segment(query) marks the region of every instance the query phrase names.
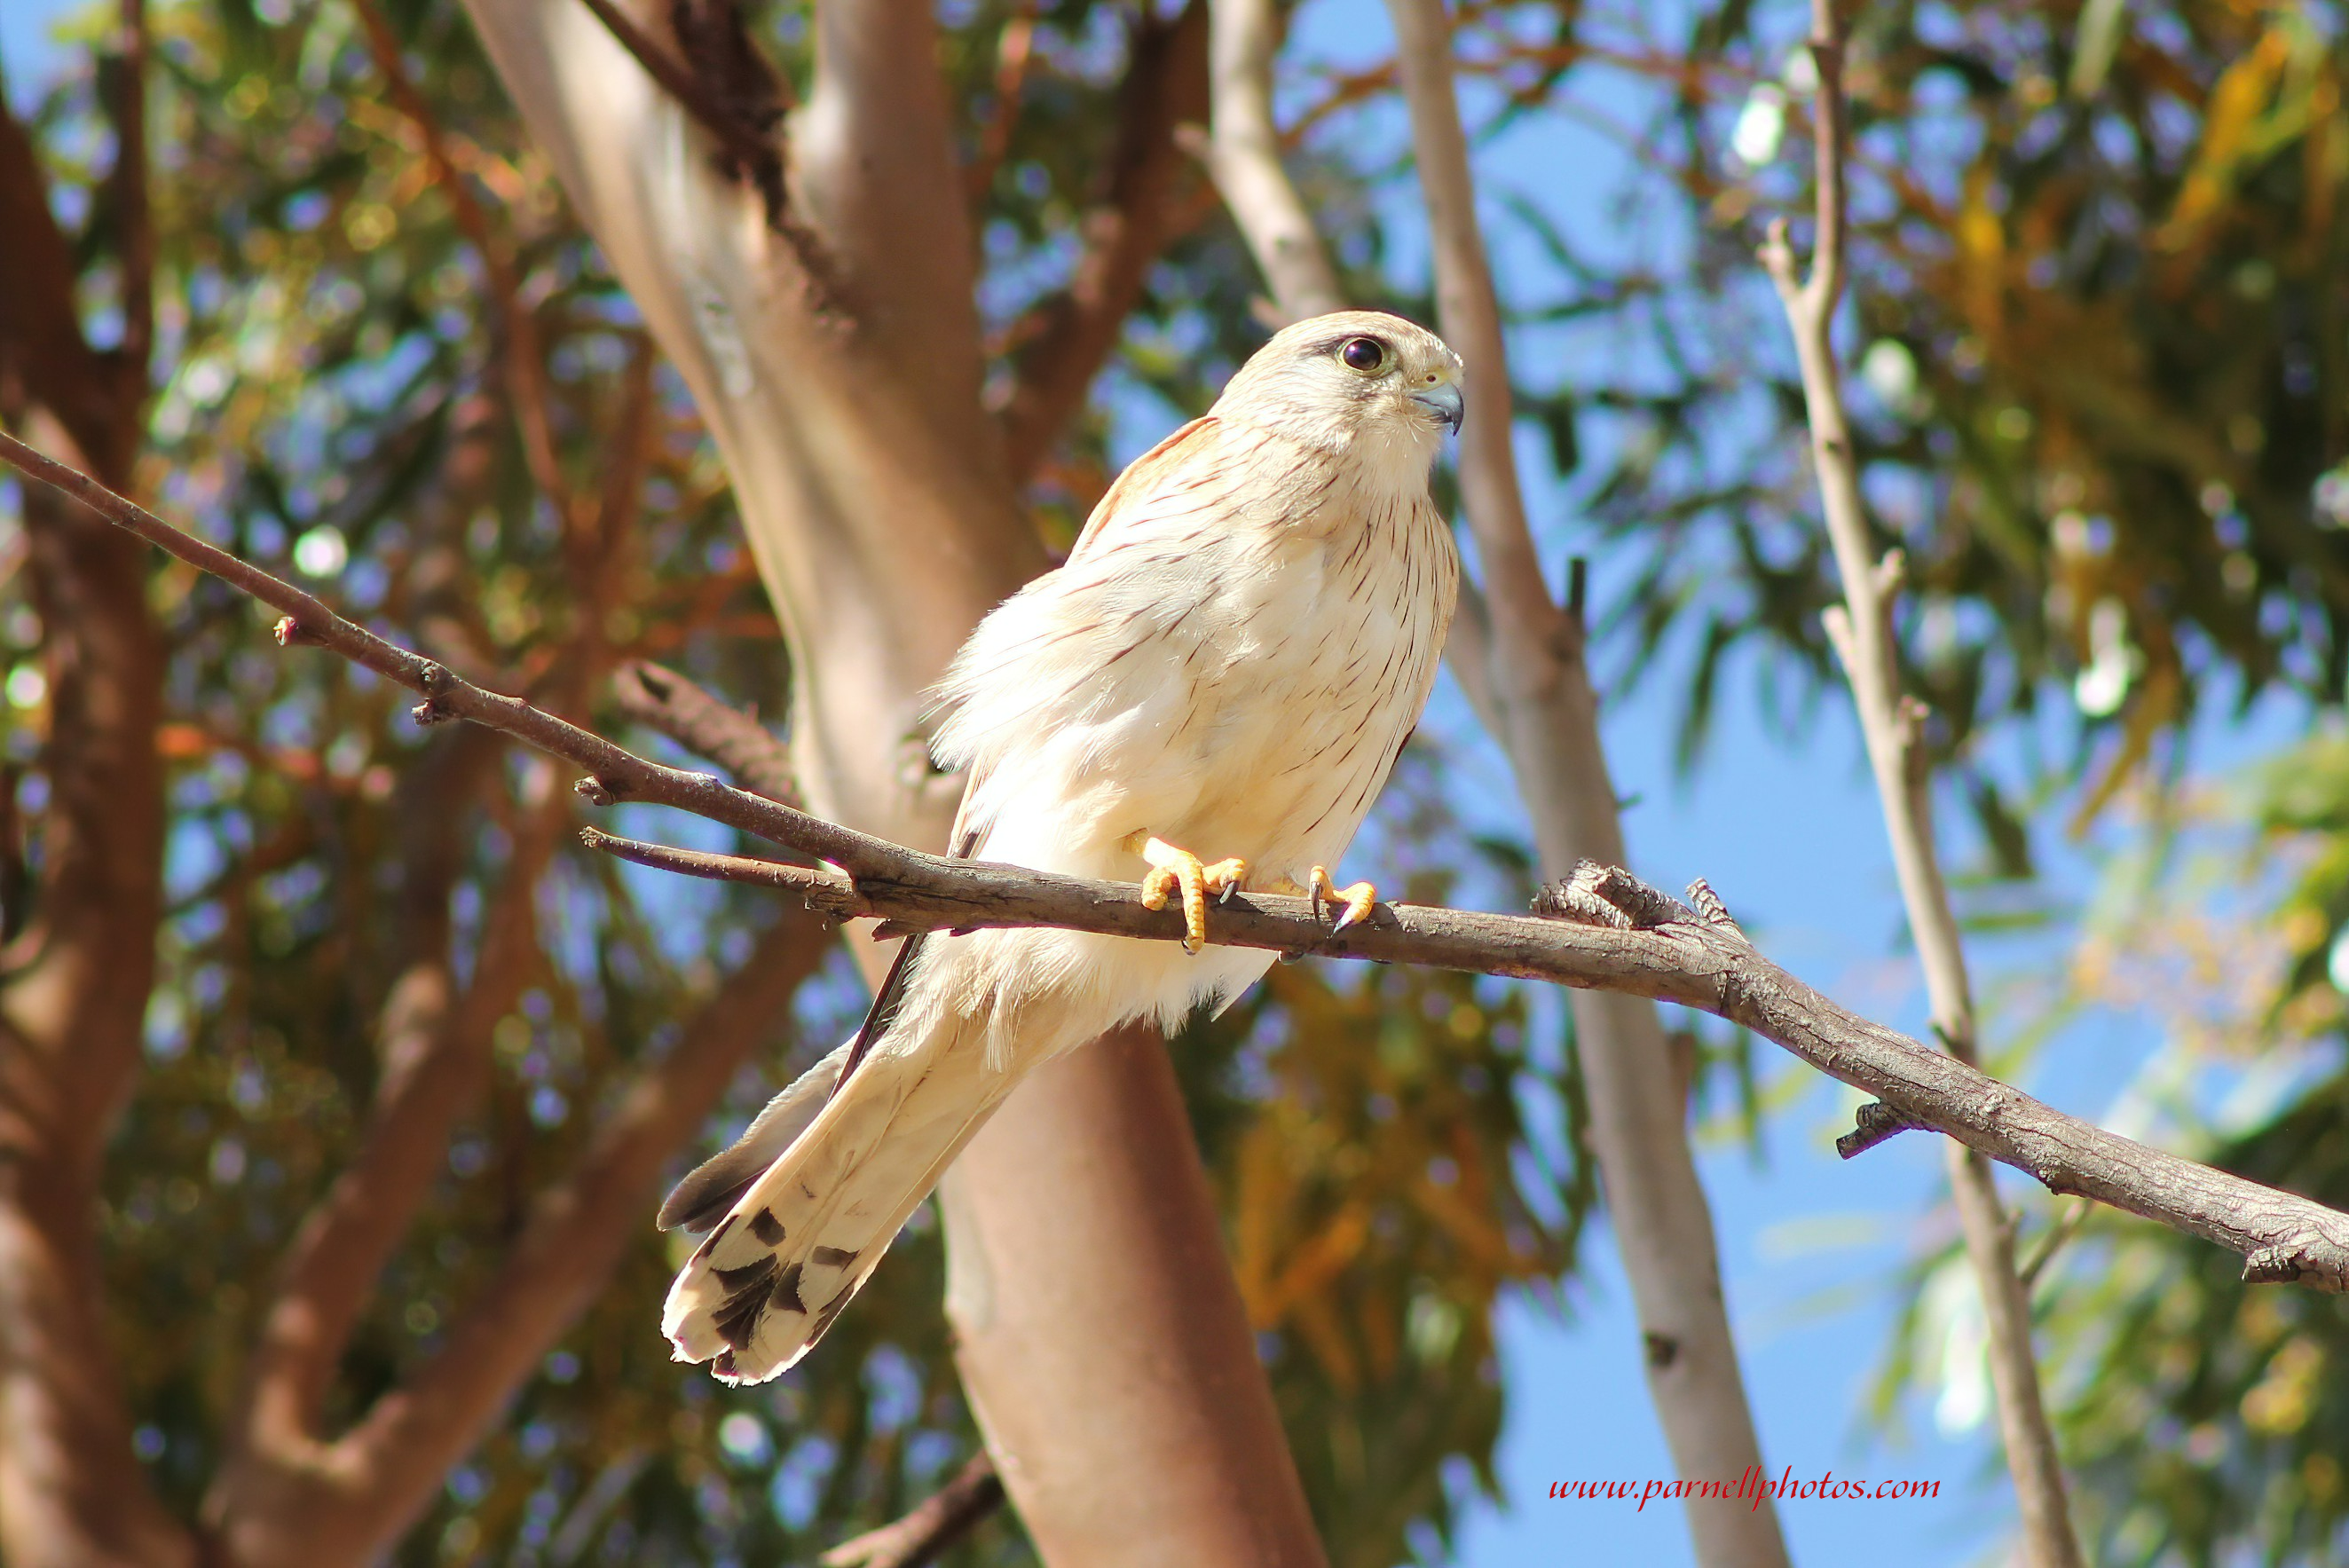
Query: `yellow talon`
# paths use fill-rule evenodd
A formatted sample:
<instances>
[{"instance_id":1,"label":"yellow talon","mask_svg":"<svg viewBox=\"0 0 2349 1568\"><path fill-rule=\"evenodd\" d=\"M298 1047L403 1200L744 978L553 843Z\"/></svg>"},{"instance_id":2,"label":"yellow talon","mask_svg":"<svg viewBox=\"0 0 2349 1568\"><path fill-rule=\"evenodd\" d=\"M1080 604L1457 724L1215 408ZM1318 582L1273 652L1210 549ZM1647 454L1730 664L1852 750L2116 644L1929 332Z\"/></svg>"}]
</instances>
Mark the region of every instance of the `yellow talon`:
<instances>
[{"instance_id":1,"label":"yellow talon","mask_svg":"<svg viewBox=\"0 0 2349 1568\"><path fill-rule=\"evenodd\" d=\"M1182 944L1186 953L1196 954L1206 944L1206 900L1210 893L1221 899L1238 887L1248 872L1246 861L1234 856L1207 865L1194 853L1146 834L1137 833L1127 839L1125 847L1141 854L1153 867L1142 882L1142 903L1152 911L1164 908L1171 894L1179 889L1186 931Z\"/></svg>"},{"instance_id":2,"label":"yellow talon","mask_svg":"<svg viewBox=\"0 0 2349 1568\"><path fill-rule=\"evenodd\" d=\"M1322 904L1342 905L1342 912L1331 926L1330 934L1335 934L1369 918L1377 901L1376 887L1367 881L1360 881L1343 889L1335 887L1325 866L1317 865L1311 868L1310 895L1316 915L1319 914Z\"/></svg>"}]
</instances>

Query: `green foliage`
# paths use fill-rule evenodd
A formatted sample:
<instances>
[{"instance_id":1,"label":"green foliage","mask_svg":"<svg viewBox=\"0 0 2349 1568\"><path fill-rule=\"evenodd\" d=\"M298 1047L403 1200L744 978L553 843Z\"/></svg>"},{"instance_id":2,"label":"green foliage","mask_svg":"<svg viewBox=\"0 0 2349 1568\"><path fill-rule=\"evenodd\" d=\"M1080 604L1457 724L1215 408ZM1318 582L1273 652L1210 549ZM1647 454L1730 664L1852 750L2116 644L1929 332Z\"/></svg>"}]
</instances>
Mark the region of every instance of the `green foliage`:
<instances>
[{"instance_id":1,"label":"green foliage","mask_svg":"<svg viewBox=\"0 0 2349 1568\"><path fill-rule=\"evenodd\" d=\"M2092 775L2091 812L2207 699L2240 701L2280 684L2323 706L2339 703L2349 662L2348 222L2349 138L2340 30L2297 8L1990 3L1868 6L1854 14L1847 77L1854 122L1850 362L1859 447L1882 545L1908 552L1909 682L1934 707L1933 743L1971 768L1974 731L2035 712L2057 683L2068 688L2074 752L2058 770ZM1771 683L1802 689L1830 672L1816 615L1832 596L1779 308L1752 257L1770 219L1809 215L1808 57L1798 10L1727 4L1642 31L1584 69L1645 50L1661 86L1640 150L1671 179L1644 181L1637 202L1650 219L1679 191L1677 238L1604 266L1585 257L1566 307L1609 314L1654 349L1582 396L1624 422L1590 492L1593 513L1644 562L1615 614L1653 657L1677 631L1695 651L1690 738L1702 731L1729 647L1757 646ZM1533 52L1495 37L1489 46L1509 67Z\"/></svg>"}]
</instances>

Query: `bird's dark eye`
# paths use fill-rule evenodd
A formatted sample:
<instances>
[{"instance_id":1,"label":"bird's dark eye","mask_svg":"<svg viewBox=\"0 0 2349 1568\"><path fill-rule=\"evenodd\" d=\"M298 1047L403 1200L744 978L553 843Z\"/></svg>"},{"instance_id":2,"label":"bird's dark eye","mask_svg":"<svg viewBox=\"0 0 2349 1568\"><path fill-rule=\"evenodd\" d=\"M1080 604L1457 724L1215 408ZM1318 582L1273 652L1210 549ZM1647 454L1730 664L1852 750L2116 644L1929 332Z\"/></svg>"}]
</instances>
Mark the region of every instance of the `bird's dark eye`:
<instances>
[{"instance_id":1,"label":"bird's dark eye","mask_svg":"<svg viewBox=\"0 0 2349 1568\"><path fill-rule=\"evenodd\" d=\"M1388 357L1386 347L1376 339L1358 337L1348 341L1340 349L1340 358L1349 367L1364 374L1376 374L1385 366Z\"/></svg>"}]
</instances>

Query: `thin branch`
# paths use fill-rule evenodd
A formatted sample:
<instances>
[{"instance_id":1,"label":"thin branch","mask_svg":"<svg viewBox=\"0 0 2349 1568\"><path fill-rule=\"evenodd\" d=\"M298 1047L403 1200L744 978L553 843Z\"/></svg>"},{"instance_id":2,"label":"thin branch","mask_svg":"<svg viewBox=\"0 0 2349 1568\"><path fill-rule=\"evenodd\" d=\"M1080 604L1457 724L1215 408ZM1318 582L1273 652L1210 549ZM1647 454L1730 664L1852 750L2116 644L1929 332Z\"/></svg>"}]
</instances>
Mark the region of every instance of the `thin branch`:
<instances>
[{"instance_id":1,"label":"thin branch","mask_svg":"<svg viewBox=\"0 0 2349 1568\"><path fill-rule=\"evenodd\" d=\"M729 705L682 675L648 660L625 663L615 674L613 686L620 709L625 715L670 738L691 753L719 764L751 792L796 809L802 806L788 747L750 715Z\"/></svg>"},{"instance_id":2,"label":"thin branch","mask_svg":"<svg viewBox=\"0 0 2349 1568\"><path fill-rule=\"evenodd\" d=\"M1759 257L1776 288L1795 342L1822 506L1846 600L1824 624L1849 681L1938 1033L1953 1057L1971 1066L1977 1060L1976 1023L1960 929L1936 851L1930 815L1929 765L1921 741L1922 706L1902 693L1891 609L1903 571L1898 552L1875 559L1831 332L1845 283L1847 210L1843 32L1833 0L1813 0L1809 47L1817 77L1813 99L1816 198L1814 249L1809 276L1799 281L1784 219L1774 223ZM2032 1344L2029 1295L2016 1263L2013 1228L1981 1151L1951 1148L1951 1191L1984 1309L2002 1438L2022 1516L2023 1558L2035 1568L2075 1568L2084 1561L2068 1514L2065 1487ZM1881 1116L1877 1133L1867 1121L1844 1141L1859 1145L1899 1129Z\"/></svg>"},{"instance_id":3,"label":"thin branch","mask_svg":"<svg viewBox=\"0 0 2349 1568\"><path fill-rule=\"evenodd\" d=\"M1346 304L1338 279L1309 211L1283 166L1272 101L1273 63L1281 39L1274 0L1210 0L1212 105L1211 136L1206 150L1213 179L1267 280L1278 315L1289 322L1343 309Z\"/></svg>"},{"instance_id":4,"label":"thin branch","mask_svg":"<svg viewBox=\"0 0 2349 1568\"><path fill-rule=\"evenodd\" d=\"M1143 292L1145 273L1196 208L1182 200L1190 163L1176 144L1176 128L1206 112L1207 91L1207 16L1205 0L1193 0L1172 23L1149 14L1134 27L1106 191L1079 222L1085 244L1068 286L1037 306L1011 335L1024 339L1016 355L1013 386L1002 414L1006 463L1016 483L1024 481L1043 459L1075 414Z\"/></svg>"},{"instance_id":5,"label":"thin branch","mask_svg":"<svg viewBox=\"0 0 2349 1568\"><path fill-rule=\"evenodd\" d=\"M373 59L396 105L416 129L435 180L448 198L459 226L481 261L496 312L500 373L511 410L521 433L525 461L534 483L561 516L568 517L571 504L554 444L553 406L536 320L523 301L510 247L494 234L485 212L449 154L436 119L406 72L400 44L376 0L354 0Z\"/></svg>"},{"instance_id":6,"label":"thin branch","mask_svg":"<svg viewBox=\"0 0 2349 1568\"><path fill-rule=\"evenodd\" d=\"M1476 214L1475 181L1454 83L1452 28L1443 0L1388 0L1420 185L1428 210L1440 328L1464 362L1466 413L1458 445L1461 494L1482 570L1485 666L1463 686L1483 693L1526 809L1542 866L1555 876L1580 859L1619 863L1625 857L1619 808L1598 725L1597 701L1583 658L1584 627L1549 595L1530 532L1513 448L1513 411L1503 319ZM1645 1377L1677 1467L1682 1474L1734 1474L1761 1464L1762 1451L1728 1319L1713 1220L1689 1141L1685 1094L1655 1009L1619 995L1578 995L1573 1009L1590 1103L1592 1140L1649 1356ZM1748 1508L1692 1500L1683 1504L1699 1562L1710 1568L1784 1568L1789 1558L1773 1503ZM1467 644L1451 649L1459 671Z\"/></svg>"},{"instance_id":7,"label":"thin branch","mask_svg":"<svg viewBox=\"0 0 2349 1568\"><path fill-rule=\"evenodd\" d=\"M2349 1214L2169 1154L2063 1114L1961 1061L1852 1014L1762 957L1707 888L1692 888L1692 910L1621 872L1587 863L1545 895L1549 919L1384 904L1369 920L1333 935L1309 900L1239 893L1215 911L1209 939L1224 944L1536 979L1689 1006L1748 1027L1819 1069L2062 1192L2085 1196L2229 1247L2246 1258L2244 1279L2349 1293ZM886 843L695 776L659 768L521 703L416 673L424 662L338 618L311 597L179 531L87 479L0 434L0 457L317 630L303 638L428 692L426 717L468 717L637 788L635 797L680 806L848 869L805 868L644 845L590 831L587 841L647 865L786 889L827 915L883 917L908 930L1044 924L1149 940L1180 940L1179 913L1143 907L1136 885L1087 881L988 862L957 861Z\"/></svg>"},{"instance_id":8,"label":"thin branch","mask_svg":"<svg viewBox=\"0 0 2349 1568\"><path fill-rule=\"evenodd\" d=\"M398 646L334 613L318 598L163 521L96 481L0 431L0 459L86 504L107 520L285 614L276 632L280 644L321 646L426 697L413 712L420 724L463 718L506 734L585 770L579 792L602 803L625 799L673 806L858 872L872 841L729 785L712 776L657 765L520 698L496 694L465 680L434 661Z\"/></svg>"},{"instance_id":9,"label":"thin branch","mask_svg":"<svg viewBox=\"0 0 2349 1568\"><path fill-rule=\"evenodd\" d=\"M989 1456L983 1448L938 1491L895 1522L844 1542L823 1553L819 1561L826 1568L926 1568L1003 1504L1006 1493Z\"/></svg>"},{"instance_id":10,"label":"thin branch","mask_svg":"<svg viewBox=\"0 0 2349 1568\"><path fill-rule=\"evenodd\" d=\"M1548 981L1579 989L1609 991L1694 1007L1752 1029L1821 1071L1871 1094L1905 1125L1934 1128L2064 1193L2077 1193L2230 1247L2246 1258L2245 1280L2349 1293L2349 1214L2149 1147L2062 1113L1966 1064L1849 1012L1769 961L1733 923L1686 906L1620 871L1588 863L1546 892L1541 915L1506 915L1410 904L1380 904L1370 920L1333 935L1309 899L1239 892L1210 912L1208 940L1218 944ZM1174 941L1184 935L1180 912L1144 907L1136 885L1072 878L997 862L957 861L868 840L872 870L857 874L647 844L585 829L588 846L650 868L780 890L833 918L880 917L899 931L1050 926L1135 939Z\"/></svg>"}]
</instances>

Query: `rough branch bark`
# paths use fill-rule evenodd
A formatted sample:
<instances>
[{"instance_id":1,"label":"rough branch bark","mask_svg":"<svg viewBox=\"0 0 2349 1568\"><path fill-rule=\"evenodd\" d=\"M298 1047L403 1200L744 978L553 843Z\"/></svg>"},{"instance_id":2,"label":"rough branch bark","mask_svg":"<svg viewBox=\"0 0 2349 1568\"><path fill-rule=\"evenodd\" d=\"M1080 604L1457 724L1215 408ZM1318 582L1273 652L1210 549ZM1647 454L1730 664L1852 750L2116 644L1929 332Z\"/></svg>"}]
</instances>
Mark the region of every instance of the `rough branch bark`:
<instances>
[{"instance_id":1,"label":"rough branch bark","mask_svg":"<svg viewBox=\"0 0 2349 1568\"><path fill-rule=\"evenodd\" d=\"M1901 692L1891 610L1901 570L1898 552L1875 561L1831 334L1845 280L1847 208L1842 29L1832 0L1813 0L1810 50L1817 71L1813 103L1816 223L1810 275L1799 281L1783 219L1775 224L1762 254L1795 339L1823 508L1846 601L1826 614L1826 629L1847 673L1881 805L1909 923L1927 985L1934 1028L1952 1054L1970 1065L1977 1061L1975 1016L1960 930L1938 860L1930 816L1929 765L1920 743L1921 707ZM1988 1326L1989 1357L2008 1466L2016 1488L2025 1559L2036 1568L2075 1568L2084 1560L2068 1516L2064 1481L2032 1345L2030 1302L2016 1263L2013 1225L1998 1195L1990 1164L1978 1150L1953 1145L1949 1152L1952 1193Z\"/></svg>"},{"instance_id":2,"label":"rough branch bark","mask_svg":"<svg viewBox=\"0 0 2349 1568\"><path fill-rule=\"evenodd\" d=\"M1308 899L1237 892L1210 917L1211 942L1536 979L1693 1006L1751 1028L1824 1071L2064 1193L2078 1193L2226 1245L2246 1256L2246 1279L2349 1293L2349 1214L2158 1150L2061 1113L1964 1063L1849 1012L1760 955L1710 887L1694 883L1686 905L1617 869L1586 861L1544 895L1542 916L1513 916L1409 904L1380 904L1370 920L1334 935ZM1147 940L1180 940L1180 912L1145 908L1137 887L925 853L746 795L763 810L753 833L831 863L815 868L675 849L588 831L591 845L660 869L752 882L789 892L828 917L886 919L908 930L1046 924ZM579 765L623 758L653 785L639 797L732 823L735 816L700 810L709 776L678 775L694 783L672 789L660 769L602 739L450 677L439 697L448 707ZM69 477L117 510L145 520L141 531L191 564L214 549L75 474ZM45 481L57 467L0 435L0 457ZM299 593L254 568L236 563L272 592Z\"/></svg>"},{"instance_id":3,"label":"rough branch bark","mask_svg":"<svg viewBox=\"0 0 2349 1568\"><path fill-rule=\"evenodd\" d=\"M1750 1028L1821 1071L1878 1097L1909 1127L1936 1129L2060 1192L2080 1194L2224 1245L2245 1256L2248 1283L2296 1283L2331 1293L2349 1292L2349 1214L2158 1150L2062 1113L1962 1062L1851 1013L1761 955L1702 882L1690 890L1693 909L1615 869L1586 861L1542 899L1543 916L1513 916L1409 904L1380 904L1370 921L1334 935L1307 899L1237 892L1210 913L1208 940L1221 944L1526 978L1694 1007ZM590 846L658 870L773 887L834 918L879 916L905 930L1053 926L1145 940L1180 940L1180 912L1145 908L1135 887L869 845L868 863L891 863L859 874L651 845L588 830Z\"/></svg>"},{"instance_id":4,"label":"rough branch bark","mask_svg":"<svg viewBox=\"0 0 2349 1568\"><path fill-rule=\"evenodd\" d=\"M1456 671L1510 758L1544 868L1554 877L1581 858L1619 864L1624 844L1583 654L1581 623L1549 597L1533 545L1515 467L1510 390L1499 307L1476 219L1473 179L1454 85L1451 28L1443 0L1388 0L1422 189L1430 212L1440 328L1467 364L1467 418L1462 428L1459 469L1464 510L1483 570L1485 601L1470 607L1450 651ZM1654 1008L1623 994L1578 994L1573 1016L1590 1100L1592 1140L1643 1335L1647 1380L1680 1474L1740 1474L1762 1458L1723 1300L1713 1226L1688 1139L1686 1106ZM1699 1560L1712 1568L1782 1568L1788 1560L1774 1509L1691 1501L1685 1506Z\"/></svg>"}]
</instances>

